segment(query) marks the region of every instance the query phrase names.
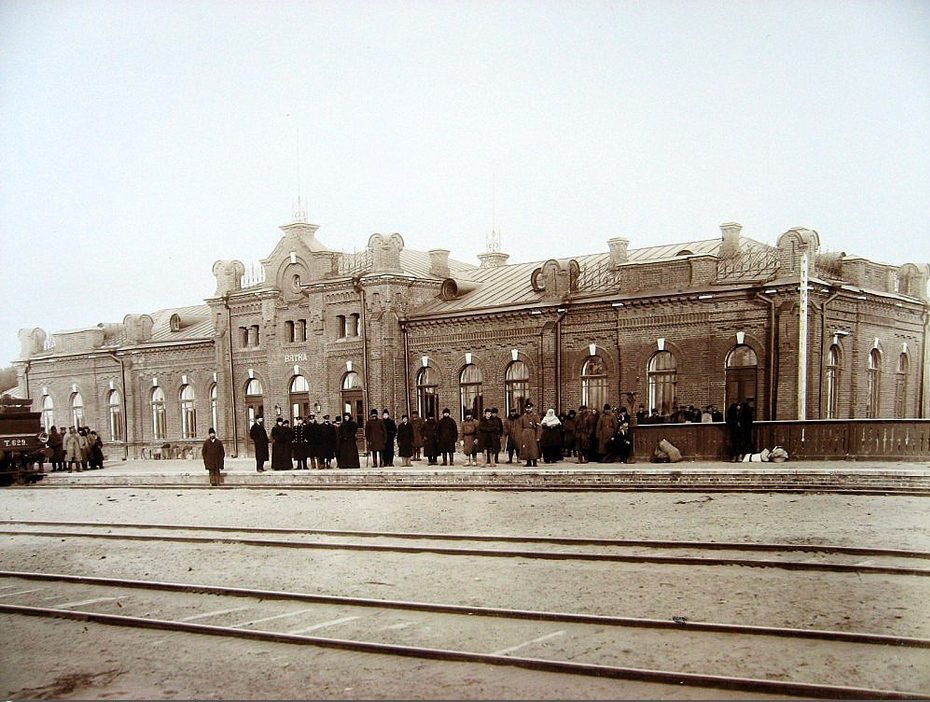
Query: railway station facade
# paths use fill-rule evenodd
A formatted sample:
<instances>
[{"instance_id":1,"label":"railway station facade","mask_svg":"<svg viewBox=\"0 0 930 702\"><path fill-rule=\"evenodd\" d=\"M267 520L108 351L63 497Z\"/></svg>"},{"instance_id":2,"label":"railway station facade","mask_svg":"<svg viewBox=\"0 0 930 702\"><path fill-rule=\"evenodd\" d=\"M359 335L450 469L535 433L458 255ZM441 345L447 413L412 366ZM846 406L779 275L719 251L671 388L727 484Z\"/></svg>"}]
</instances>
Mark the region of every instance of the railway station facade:
<instances>
[{"instance_id":1,"label":"railway station facade","mask_svg":"<svg viewBox=\"0 0 930 702\"><path fill-rule=\"evenodd\" d=\"M562 410L608 403L667 415L678 405L727 407L734 400L754 398L758 419L926 418L930 416L928 335L930 266L925 263L886 264L823 249L817 232L797 227L780 234L773 246L742 235L740 224L726 223L708 239L635 249L627 238L610 239L602 252L570 258L511 264L506 253L490 249L474 264L454 260L448 250L410 251L399 234L373 234L362 252L350 254L327 248L317 237L318 226L298 220L281 228L280 240L262 264L260 280L248 280L240 260L221 260L214 263L215 291L199 305L124 316L123 321L49 335L41 328L20 330L21 356L15 363L18 395L31 398L46 427L79 424L97 429L108 444L108 456L141 457L170 446L177 455L193 455L212 425L234 455L252 453L247 431L257 415L303 416L387 409L393 415L438 413L447 407L460 419L466 409L498 408L502 416L531 399L538 407Z\"/></svg>"}]
</instances>

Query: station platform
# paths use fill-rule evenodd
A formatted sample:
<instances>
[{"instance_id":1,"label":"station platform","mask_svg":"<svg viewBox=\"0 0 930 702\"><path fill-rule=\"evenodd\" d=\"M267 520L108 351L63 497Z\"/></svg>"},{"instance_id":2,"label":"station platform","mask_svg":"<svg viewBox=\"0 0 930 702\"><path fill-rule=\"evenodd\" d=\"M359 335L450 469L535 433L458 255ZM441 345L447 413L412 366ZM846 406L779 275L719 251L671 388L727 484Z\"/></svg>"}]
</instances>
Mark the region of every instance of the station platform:
<instances>
[{"instance_id":1,"label":"station platform","mask_svg":"<svg viewBox=\"0 0 930 702\"><path fill-rule=\"evenodd\" d=\"M470 489L530 490L535 489L588 490L603 489L626 490L705 491L741 490L754 491L779 490L806 491L895 492L930 495L930 462L804 461L777 463L681 462L673 464L577 463L573 457L554 464L526 467L521 463L499 463L496 467L448 466L431 466L424 460L407 467L366 468L363 456L360 469L298 470L274 471L256 472L253 458L226 458L224 487L281 488ZM199 459L171 459L167 460L131 460L106 463L103 469L72 473L47 471L38 487L179 487L208 486L208 475Z\"/></svg>"}]
</instances>

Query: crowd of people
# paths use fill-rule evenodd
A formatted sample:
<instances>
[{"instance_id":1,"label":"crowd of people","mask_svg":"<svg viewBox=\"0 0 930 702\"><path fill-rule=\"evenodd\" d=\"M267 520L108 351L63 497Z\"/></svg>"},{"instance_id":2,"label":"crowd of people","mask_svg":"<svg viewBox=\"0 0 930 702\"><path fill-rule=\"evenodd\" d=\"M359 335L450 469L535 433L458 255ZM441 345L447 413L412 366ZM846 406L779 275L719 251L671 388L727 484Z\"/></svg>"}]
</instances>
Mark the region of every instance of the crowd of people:
<instances>
[{"instance_id":1,"label":"crowd of people","mask_svg":"<svg viewBox=\"0 0 930 702\"><path fill-rule=\"evenodd\" d=\"M249 433L254 449L257 472L265 472L265 462L271 461L271 470L322 470L336 468L360 468L362 454L368 467L392 467L397 456L401 466L410 467L413 461L426 461L428 465L455 466L456 453L462 453L465 466L497 466L504 455L508 464L521 461L528 467L556 463L571 457L579 462L631 462L633 458L633 421L626 407L613 408L607 403L601 410L581 405L578 409L556 415L555 408L549 408L541 418L533 403L527 400L521 414L515 410L502 419L497 408L487 408L478 414L466 410L461 424L452 418L450 408L443 409L440 416L421 417L416 410L395 420L388 409L372 409L366 421L356 421L349 412L330 421L330 415L296 417L292 427L288 419L278 416L269 434L262 417L256 418ZM357 433L363 429L365 452L359 453Z\"/></svg>"},{"instance_id":2,"label":"crowd of people","mask_svg":"<svg viewBox=\"0 0 930 702\"><path fill-rule=\"evenodd\" d=\"M103 441L96 431L88 427L68 427L66 432L63 426L60 432L54 424L48 432L48 438L46 442L45 457L51 464L51 472L79 472L87 470L100 469L104 468Z\"/></svg>"}]
</instances>

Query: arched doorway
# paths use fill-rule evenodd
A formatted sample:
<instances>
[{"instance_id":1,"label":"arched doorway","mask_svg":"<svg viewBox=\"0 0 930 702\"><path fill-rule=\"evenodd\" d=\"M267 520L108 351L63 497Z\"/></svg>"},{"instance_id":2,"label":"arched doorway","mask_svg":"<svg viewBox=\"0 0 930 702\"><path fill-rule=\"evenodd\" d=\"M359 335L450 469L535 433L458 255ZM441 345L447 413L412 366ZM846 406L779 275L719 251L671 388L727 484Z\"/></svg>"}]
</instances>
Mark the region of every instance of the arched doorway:
<instances>
[{"instance_id":1,"label":"arched doorway","mask_svg":"<svg viewBox=\"0 0 930 702\"><path fill-rule=\"evenodd\" d=\"M343 378L341 387L342 397L342 412L352 414L362 426L365 417L364 412L364 398L363 389L360 377L358 373L354 371L348 371Z\"/></svg>"},{"instance_id":2,"label":"arched doorway","mask_svg":"<svg viewBox=\"0 0 930 702\"><path fill-rule=\"evenodd\" d=\"M247 382L245 389L245 403L246 411L245 415L246 425L246 437L257 417L264 417L263 396L263 387L257 379L253 378ZM251 441L246 441L247 451L254 456L254 447Z\"/></svg>"},{"instance_id":3,"label":"arched doorway","mask_svg":"<svg viewBox=\"0 0 930 702\"><path fill-rule=\"evenodd\" d=\"M732 403L743 401L757 396L758 367L757 355L750 346L744 344L733 347L727 356L726 363L726 388L725 407L730 407Z\"/></svg>"},{"instance_id":4,"label":"arched doorway","mask_svg":"<svg viewBox=\"0 0 930 702\"><path fill-rule=\"evenodd\" d=\"M289 397L290 419L293 424L297 416L306 417L310 414L309 389L309 385L305 377L301 375L297 375L292 378L289 388Z\"/></svg>"}]
</instances>

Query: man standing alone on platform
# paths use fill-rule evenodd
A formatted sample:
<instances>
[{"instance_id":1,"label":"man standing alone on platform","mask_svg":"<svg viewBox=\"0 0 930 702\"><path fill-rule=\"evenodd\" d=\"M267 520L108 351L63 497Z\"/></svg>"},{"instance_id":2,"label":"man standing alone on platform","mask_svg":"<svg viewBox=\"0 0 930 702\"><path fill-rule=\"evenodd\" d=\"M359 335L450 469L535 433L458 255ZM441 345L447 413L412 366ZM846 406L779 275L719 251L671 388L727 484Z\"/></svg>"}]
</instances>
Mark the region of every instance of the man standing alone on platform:
<instances>
[{"instance_id":1,"label":"man standing alone on platform","mask_svg":"<svg viewBox=\"0 0 930 702\"><path fill-rule=\"evenodd\" d=\"M215 430L211 427L208 432L208 438L204 443L202 449L202 455L205 467L209 472L210 486L218 486L222 485L222 476L221 472L224 468L225 451L222 442L216 436Z\"/></svg>"},{"instance_id":2,"label":"man standing alone on platform","mask_svg":"<svg viewBox=\"0 0 930 702\"><path fill-rule=\"evenodd\" d=\"M255 447L255 452L256 468L257 472L264 472L264 462L268 460L268 452L269 440L268 435L263 423L263 417L259 416L255 420L251 428L249 433Z\"/></svg>"}]
</instances>

